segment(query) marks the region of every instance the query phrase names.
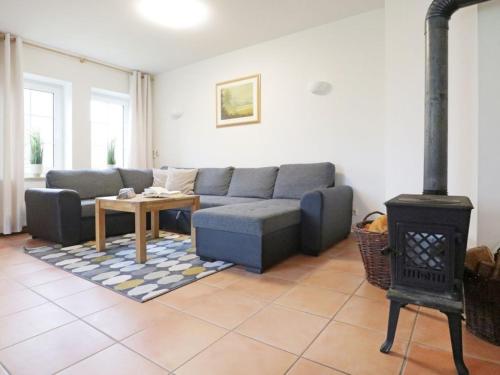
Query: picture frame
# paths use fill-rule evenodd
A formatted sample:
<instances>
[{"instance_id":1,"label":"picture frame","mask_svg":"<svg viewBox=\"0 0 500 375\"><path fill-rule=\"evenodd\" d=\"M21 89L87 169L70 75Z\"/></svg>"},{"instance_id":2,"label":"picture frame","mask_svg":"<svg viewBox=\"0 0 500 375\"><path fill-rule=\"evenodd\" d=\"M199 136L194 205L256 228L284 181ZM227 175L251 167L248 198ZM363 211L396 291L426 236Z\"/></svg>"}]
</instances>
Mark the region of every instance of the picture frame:
<instances>
[{"instance_id":1,"label":"picture frame","mask_svg":"<svg viewBox=\"0 0 500 375\"><path fill-rule=\"evenodd\" d=\"M222 82L216 84L216 127L220 128L240 125L257 124L261 122L261 78L260 74L256 74Z\"/></svg>"}]
</instances>

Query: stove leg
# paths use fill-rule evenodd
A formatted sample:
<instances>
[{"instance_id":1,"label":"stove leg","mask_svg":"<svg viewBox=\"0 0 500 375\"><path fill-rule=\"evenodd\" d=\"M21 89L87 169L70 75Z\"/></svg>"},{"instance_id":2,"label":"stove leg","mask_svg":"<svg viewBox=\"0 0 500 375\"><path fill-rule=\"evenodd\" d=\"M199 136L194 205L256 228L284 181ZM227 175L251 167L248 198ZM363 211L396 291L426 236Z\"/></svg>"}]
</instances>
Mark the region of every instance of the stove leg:
<instances>
[{"instance_id":1,"label":"stove leg","mask_svg":"<svg viewBox=\"0 0 500 375\"><path fill-rule=\"evenodd\" d=\"M399 316L400 309L402 304L396 301L391 301L390 308L388 326L386 341L381 345L380 351L384 353L388 353L392 347L395 336L397 324Z\"/></svg>"},{"instance_id":2,"label":"stove leg","mask_svg":"<svg viewBox=\"0 0 500 375\"><path fill-rule=\"evenodd\" d=\"M462 319L461 314L453 313L447 313L450 334L454 361L458 375L468 375L469 372L464 362L463 356L462 345L462 325L461 323Z\"/></svg>"}]
</instances>

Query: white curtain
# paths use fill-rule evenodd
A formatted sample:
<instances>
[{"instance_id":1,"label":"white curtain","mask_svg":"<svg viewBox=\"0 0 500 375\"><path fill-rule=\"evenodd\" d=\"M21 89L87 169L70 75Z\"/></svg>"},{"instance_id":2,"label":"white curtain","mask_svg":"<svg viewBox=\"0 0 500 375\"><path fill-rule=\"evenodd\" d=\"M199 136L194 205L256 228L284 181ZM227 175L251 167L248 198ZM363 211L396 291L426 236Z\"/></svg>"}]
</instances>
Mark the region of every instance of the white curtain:
<instances>
[{"instance_id":1,"label":"white curtain","mask_svg":"<svg viewBox=\"0 0 500 375\"><path fill-rule=\"evenodd\" d=\"M14 43L10 34L6 34L4 40L0 40L0 233L7 234L21 231L26 222L24 202L24 128L23 77L22 56L23 46L21 38L16 37Z\"/></svg>"},{"instance_id":2,"label":"white curtain","mask_svg":"<svg viewBox=\"0 0 500 375\"><path fill-rule=\"evenodd\" d=\"M131 117L130 128L128 167L133 168L153 168L153 150L152 145L153 141L152 126L152 98L151 75L145 74L136 71L131 75L130 82L130 97Z\"/></svg>"}]
</instances>

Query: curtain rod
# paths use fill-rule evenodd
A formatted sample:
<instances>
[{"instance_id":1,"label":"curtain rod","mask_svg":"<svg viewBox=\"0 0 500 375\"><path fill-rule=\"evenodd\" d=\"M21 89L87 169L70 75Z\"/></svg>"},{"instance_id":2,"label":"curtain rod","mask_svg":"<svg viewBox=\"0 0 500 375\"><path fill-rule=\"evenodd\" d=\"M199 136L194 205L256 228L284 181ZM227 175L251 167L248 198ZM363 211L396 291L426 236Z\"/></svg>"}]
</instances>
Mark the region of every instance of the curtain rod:
<instances>
[{"instance_id":1,"label":"curtain rod","mask_svg":"<svg viewBox=\"0 0 500 375\"><path fill-rule=\"evenodd\" d=\"M23 38L23 43L26 45L61 55L78 59L82 63L88 62L93 64L102 66L129 74L133 74L133 70L107 63L80 55L55 48L46 46L42 44L29 40ZM0 32L0 37L5 38L6 32ZM11 34L12 40L15 40L16 36L17 35Z\"/></svg>"}]
</instances>

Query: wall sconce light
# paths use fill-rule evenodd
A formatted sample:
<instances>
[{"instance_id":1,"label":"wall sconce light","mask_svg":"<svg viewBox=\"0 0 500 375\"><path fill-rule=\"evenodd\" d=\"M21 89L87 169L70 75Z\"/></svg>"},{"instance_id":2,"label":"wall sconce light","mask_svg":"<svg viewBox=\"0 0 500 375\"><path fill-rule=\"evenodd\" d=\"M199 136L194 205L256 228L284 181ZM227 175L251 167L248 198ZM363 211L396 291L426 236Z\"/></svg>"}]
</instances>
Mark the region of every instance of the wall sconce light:
<instances>
[{"instance_id":1,"label":"wall sconce light","mask_svg":"<svg viewBox=\"0 0 500 375\"><path fill-rule=\"evenodd\" d=\"M308 86L308 91L312 93L312 94L324 96L329 94L330 93L332 89L332 85L328 82L324 81L313 81L315 82L310 82Z\"/></svg>"},{"instance_id":2,"label":"wall sconce light","mask_svg":"<svg viewBox=\"0 0 500 375\"><path fill-rule=\"evenodd\" d=\"M176 120L180 119L183 115L183 113L184 112L180 111L174 110L176 111L172 111L170 115L171 119Z\"/></svg>"}]
</instances>

